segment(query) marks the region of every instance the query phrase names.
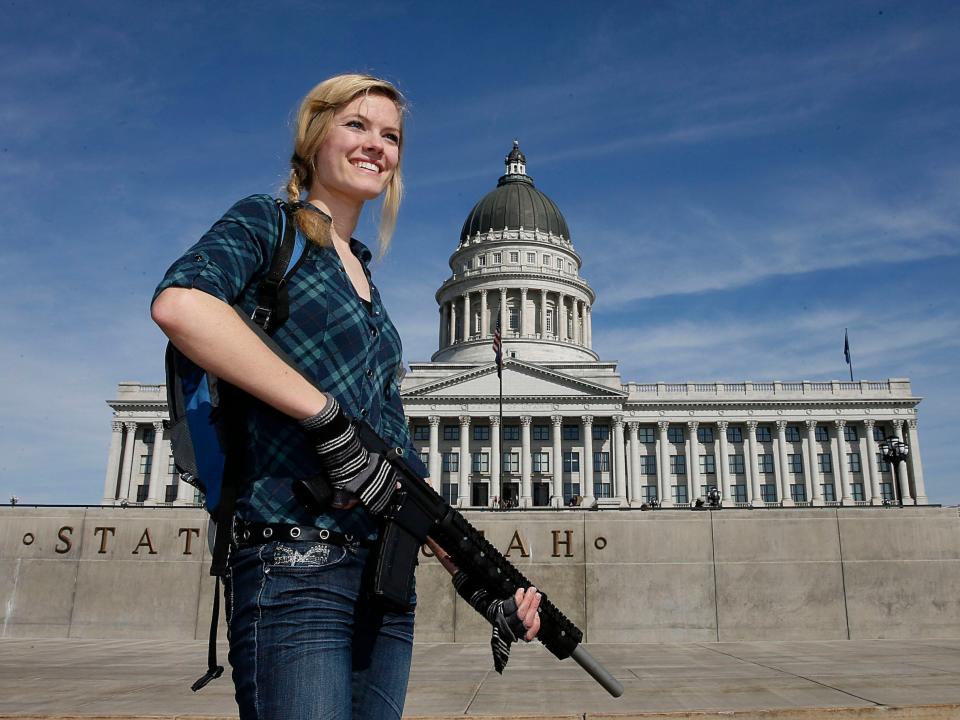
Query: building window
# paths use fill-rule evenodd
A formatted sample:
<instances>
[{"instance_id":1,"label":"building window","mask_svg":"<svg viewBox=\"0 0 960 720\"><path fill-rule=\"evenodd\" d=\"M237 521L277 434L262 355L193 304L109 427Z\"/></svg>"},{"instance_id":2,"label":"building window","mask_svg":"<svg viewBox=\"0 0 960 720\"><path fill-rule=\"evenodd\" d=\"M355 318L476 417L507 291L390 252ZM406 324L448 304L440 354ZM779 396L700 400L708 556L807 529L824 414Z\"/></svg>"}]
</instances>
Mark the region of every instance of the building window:
<instances>
[{"instance_id":1,"label":"building window","mask_svg":"<svg viewBox=\"0 0 960 720\"><path fill-rule=\"evenodd\" d=\"M572 451L563 453L563 471L569 473L580 473L580 456L579 452Z\"/></svg>"},{"instance_id":2,"label":"building window","mask_svg":"<svg viewBox=\"0 0 960 720\"><path fill-rule=\"evenodd\" d=\"M608 439L610 434L610 429L608 425L593 425L592 430L592 439L598 441L604 441Z\"/></svg>"},{"instance_id":3,"label":"building window","mask_svg":"<svg viewBox=\"0 0 960 720\"><path fill-rule=\"evenodd\" d=\"M446 452L442 454L442 472L459 472L459 453L455 452Z\"/></svg>"},{"instance_id":4,"label":"building window","mask_svg":"<svg viewBox=\"0 0 960 720\"><path fill-rule=\"evenodd\" d=\"M795 425L788 425L785 429L785 438L787 442L800 442L800 434L799 427Z\"/></svg>"},{"instance_id":5,"label":"building window","mask_svg":"<svg viewBox=\"0 0 960 720\"><path fill-rule=\"evenodd\" d=\"M668 441L672 443L684 443L684 438L683 431L682 427L676 426L670 426L668 429Z\"/></svg>"},{"instance_id":6,"label":"building window","mask_svg":"<svg viewBox=\"0 0 960 720\"><path fill-rule=\"evenodd\" d=\"M536 254L533 252L527 252L526 255L527 264L535 264L536 262Z\"/></svg>"},{"instance_id":7,"label":"building window","mask_svg":"<svg viewBox=\"0 0 960 720\"><path fill-rule=\"evenodd\" d=\"M509 251L509 262L512 264L519 264L519 251Z\"/></svg>"},{"instance_id":8,"label":"building window","mask_svg":"<svg viewBox=\"0 0 960 720\"><path fill-rule=\"evenodd\" d=\"M639 442L648 443L655 443L654 430L652 427L638 427L638 438Z\"/></svg>"},{"instance_id":9,"label":"building window","mask_svg":"<svg viewBox=\"0 0 960 720\"><path fill-rule=\"evenodd\" d=\"M532 468L533 472L546 473L550 472L549 466L550 454L547 452L534 452L532 455Z\"/></svg>"},{"instance_id":10,"label":"building window","mask_svg":"<svg viewBox=\"0 0 960 720\"><path fill-rule=\"evenodd\" d=\"M193 505L203 505L205 502L205 497L203 492L198 488L193 488Z\"/></svg>"},{"instance_id":11,"label":"building window","mask_svg":"<svg viewBox=\"0 0 960 720\"><path fill-rule=\"evenodd\" d=\"M512 306L508 308L508 326L510 330L517 331L519 330L519 323L520 319L519 314L519 309Z\"/></svg>"},{"instance_id":12,"label":"building window","mask_svg":"<svg viewBox=\"0 0 960 720\"><path fill-rule=\"evenodd\" d=\"M861 459L859 453L848 453L847 455L848 469L852 472L861 472Z\"/></svg>"},{"instance_id":13,"label":"building window","mask_svg":"<svg viewBox=\"0 0 960 720\"><path fill-rule=\"evenodd\" d=\"M168 458L168 466L167 475L173 477L171 476L177 475L177 472L174 458L172 456Z\"/></svg>"},{"instance_id":14,"label":"building window","mask_svg":"<svg viewBox=\"0 0 960 720\"><path fill-rule=\"evenodd\" d=\"M492 259L493 264L498 265L502 263L502 252L494 252Z\"/></svg>"},{"instance_id":15,"label":"building window","mask_svg":"<svg viewBox=\"0 0 960 720\"><path fill-rule=\"evenodd\" d=\"M772 454L758 454L757 458L758 460L758 469L761 474L774 474L774 460Z\"/></svg>"},{"instance_id":16,"label":"building window","mask_svg":"<svg viewBox=\"0 0 960 720\"><path fill-rule=\"evenodd\" d=\"M714 438L713 429L710 427L698 427L697 432L697 437L699 442L704 443L710 443L714 442Z\"/></svg>"},{"instance_id":17,"label":"building window","mask_svg":"<svg viewBox=\"0 0 960 720\"><path fill-rule=\"evenodd\" d=\"M550 425L537 424L532 427L532 439L538 441L546 441L550 439Z\"/></svg>"},{"instance_id":18,"label":"building window","mask_svg":"<svg viewBox=\"0 0 960 720\"><path fill-rule=\"evenodd\" d=\"M176 500L178 492L178 485L176 484L166 486L165 491L165 503L172 503Z\"/></svg>"},{"instance_id":19,"label":"building window","mask_svg":"<svg viewBox=\"0 0 960 720\"><path fill-rule=\"evenodd\" d=\"M790 485L791 493L791 497L794 502L806 502L806 494L805 485L801 483Z\"/></svg>"},{"instance_id":20,"label":"building window","mask_svg":"<svg viewBox=\"0 0 960 720\"><path fill-rule=\"evenodd\" d=\"M542 265L546 266L550 266L551 256L548 254L544 254L542 257Z\"/></svg>"},{"instance_id":21,"label":"building window","mask_svg":"<svg viewBox=\"0 0 960 720\"><path fill-rule=\"evenodd\" d=\"M715 457L712 455L701 455L699 459L699 465L701 474L715 474L716 471L715 466Z\"/></svg>"},{"instance_id":22,"label":"building window","mask_svg":"<svg viewBox=\"0 0 960 720\"><path fill-rule=\"evenodd\" d=\"M822 495L825 502L836 502L836 497L835 488L832 483L821 484Z\"/></svg>"},{"instance_id":23,"label":"building window","mask_svg":"<svg viewBox=\"0 0 960 720\"><path fill-rule=\"evenodd\" d=\"M644 501L648 503L654 500L658 500L657 491L657 485L644 485L642 489Z\"/></svg>"},{"instance_id":24,"label":"building window","mask_svg":"<svg viewBox=\"0 0 960 720\"><path fill-rule=\"evenodd\" d=\"M140 474L146 475L150 474L152 465L152 454L144 454L140 456L139 470Z\"/></svg>"},{"instance_id":25,"label":"building window","mask_svg":"<svg viewBox=\"0 0 960 720\"><path fill-rule=\"evenodd\" d=\"M829 433L827 427L822 425L817 425L815 428L815 440L821 442L826 442L830 440Z\"/></svg>"},{"instance_id":26,"label":"building window","mask_svg":"<svg viewBox=\"0 0 960 720\"><path fill-rule=\"evenodd\" d=\"M832 474L832 458L831 453L819 453L817 455L819 471L823 474Z\"/></svg>"},{"instance_id":27,"label":"building window","mask_svg":"<svg viewBox=\"0 0 960 720\"><path fill-rule=\"evenodd\" d=\"M892 483L886 482L880 483L881 495L883 500L892 501L894 500L894 492Z\"/></svg>"},{"instance_id":28,"label":"building window","mask_svg":"<svg viewBox=\"0 0 960 720\"><path fill-rule=\"evenodd\" d=\"M793 454L788 454L788 464L789 472L795 474L803 474L803 462L802 455L798 453Z\"/></svg>"},{"instance_id":29,"label":"building window","mask_svg":"<svg viewBox=\"0 0 960 720\"><path fill-rule=\"evenodd\" d=\"M473 439L476 441L489 441L490 437L490 425L476 425L473 429Z\"/></svg>"},{"instance_id":30,"label":"building window","mask_svg":"<svg viewBox=\"0 0 960 720\"><path fill-rule=\"evenodd\" d=\"M681 504L688 504L687 489L686 485L673 485L671 488L672 496L674 503Z\"/></svg>"},{"instance_id":31,"label":"building window","mask_svg":"<svg viewBox=\"0 0 960 720\"><path fill-rule=\"evenodd\" d=\"M886 432L884 427L878 425L873 428L873 432L874 440L879 442L886 439Z\"/></svg>"},{"instance_id":32,"label":"building window","mask_svg":"<svg viewBox=\"0 0 960 720\"><path fill-rule=\"evenodd\" d=\"M563 269L563 262L562 258L557 258L556 261L556 269L561 270Z\"/></svg>"},{"instance_id":33,"label":"building window","mask_svg":"<svg viewBox=\"0 0 960 720\"><path fill-rule=\"evenodd\" d=\"M854 502L855 501L865 501L864 487L863 483L851 483L851 489Z\"/></svg>"},{"instance_id":34,"label":"building window","mask_svg":"<svg viewBox=\"0 0 960 720\"><path fill-rule=\"evenodd\" d=\"M503 425L503 439L506 441L516 441L520 439L520 429L519 425Z\"/></svg>"},{"instance_id":35,"label":"building window","mask_svg":"<svg viewBox=\"0 0 960 720\"><path fill-rule=\"evenodd\" d=\"M568 263L568 272L573 273L574 273L574 266L572 262L570 263Z\"/></svg>"},{"instance_id":36,"label":"building window","mask_svg":"<svg viewBox=\"0 0 960 720\"><path fill-rule=\"evenodd\" d=\"M465 264L464 266L464 270L471 270L472 268L472 259L468 259Z\"/></svg>"},{"instance_id":37,"label":"building window","mask_svg":"<svg viewBox=\"0 0 960 720\"><path fill-rule=\"evenodd\" d=\"M577 425L563 425L562 432L562 436L564 440L573 440L575 441L580 439L580 427Z\"/></svg>"},{"instance_id":38,"label":"building window","mask_svg":"<svg viewBox=\"0 0 960 720\"><path fill-rule=\"evenodd\" d=\"M734 502L741 503L747 502L746 484L735 484L731 486Z\"/></svg>"},{"instance_id":39,"label":"building window","mask_svg":"<svg viewBox=\"0 0 960 720\"><path fill-rule=\"evenodd\" d=\"M138 503L144 503L147 499L149 492L149 484L141 484L137 486L136 501Z\"/></svg>"},{"instance_id":40,"label":"building window","mask_svg":"<svg viewBox=\"0 0 960 720\"><path fill-rule=\"evenodd\" d=\"M891 468L889 462L886 461L881 453L877 453L876 456L878 468L879 472L889 472Z\"/></svg>"},{"instance_id":41,"label":"building window","mask_svg":"<svg viewBox=\"0 0 960 720\"><path fill-rule=\"evenodd\" d=\"M594 472L610 472L610 456L609 452L601 451L599 452L594 452Z\"/></svg>"},{"instance_id":42,"label":"building window","mask_svg":"<svg viewBox=\"0 0 960 720\"><path fill-rule=\"evenodd\" d=\"M144 444L150 444L154 443L155 439L155 432L153 428L144 428L142 435L142 440Z\"/></svg>"},{"instance_id":43,"label":"building window","mask_svg":"<svg viewBox=\"0 0 960 720\"><path fill-rule=\"evenodd\" d=\"M485 267L487 263L487 259L485 255L479 255L477 258L477 263L478 267Z\"/></svg>"},{"instance_id":44,"label":"building window","mask_svg":"<svg viewBox=\"0 0 960 720\"><path fill-rule=\"evenodd\" d=\"M419 458L421 462L424 466L429 468L429 463L430 461L429 456L429 452L419 452Z\"/></svg>"},{"instance_id":45,"label":"building window","mask_svg":"<svg viewBox=\"0 0 960 720\"><path fill-rule=\"evenodd\" d=\"M756 438L758 442L772 442L772 437L771 430L769 426L758 426L756 430Z\"/></svg>"},{"instance_id":46,"label":"building window","mask_svg":"<svg viewBox=\"0 0 960 720\"><path fill-rule=\"evenodd\" d=\"M519 453L511 452L503 452L503 471L510 473L519 473Z\"/></svg>"},{"instance_id":47,"label":"building window","mask_svg":"<svg viewBox=\"0 0 960 720\"><path fill-rule=\"evenodd\" d=\"M609 483L605 483L598 481L594 483L594 496L597 498L607 498L612 497L612 485Z\"/></svg>"},{"instance_id":48,"label":"building window","mask_svg":"<svg viewBox=\"0 0 960 720\"><path fill-rule=\"evenodd\" d=\"M768 503L777 502L776 484L766 483L760 485L761 495L761 501Z\"/></svg>"},{"instance_id":49,"label":"building window","mask_svg":"<svg viewBox=\"0 0 960 720\"><path fill-rule=\"evenodd\" d=\"M477 473L489 473L489 454L486 452L476 452L472 454L472 472Z\"/></svg>"},{"instance_id":50,"label":"building window","mask_svg":"<svg viewBox=\"0 0 960 720\"><path fill-rule=\"evenodd\" d=\"M743 441L742 433L742 429L738 426L728 426L726 433L728 442L736 442L738 443Z\"/></svg>"},{"instance_id":51,"label":"building window","mask_svg":"<svg viewBox=\"0 0 960 720\"><path fill-rule=\"evenodd\" d=\"M684 455L670 455L670 470L673 475L686 475L686 465L685 461L686 459Z\"/></svg>"},{"instance_id":52,"label":"building window","mask_svg":"<svg viewBox=\"0 0 960 720\"><path fill-rule=\"evenodd\" d=\"M844 437L846 441L858 441L859 437L858 431L856 426L846 425L844 428Z\"/></svg>"},{"instance_id":53,"label":"building window","mask_svg":"<svg viewBox=\"0 0 960 720\"><path fill-rule=\"evenodd\" d=\"M418 424L414 426L413 440L424 441L429 440L430 432L429 434L430 429L428 425Z\"/></svg>"},{"instance_id":54,"label":"building window","mask_svg":"<svg viewBox=\"0 0 960 720\"><path fill-rule=\"evenodd\" d=\"M459 441L460 437L460 427L457 425L443 425L443 440L450 441Z\"/></svg>"},{"instance_id":55,"label":"building window","mask_svg":"<svg viewBox=\"0 0 960 720\"><path fill-rule=\"evenodd\" d=\"M731 473L735 475L740 474L745 474L744 454L729 454L729 469Z\"/></svg>"}]
</instances>

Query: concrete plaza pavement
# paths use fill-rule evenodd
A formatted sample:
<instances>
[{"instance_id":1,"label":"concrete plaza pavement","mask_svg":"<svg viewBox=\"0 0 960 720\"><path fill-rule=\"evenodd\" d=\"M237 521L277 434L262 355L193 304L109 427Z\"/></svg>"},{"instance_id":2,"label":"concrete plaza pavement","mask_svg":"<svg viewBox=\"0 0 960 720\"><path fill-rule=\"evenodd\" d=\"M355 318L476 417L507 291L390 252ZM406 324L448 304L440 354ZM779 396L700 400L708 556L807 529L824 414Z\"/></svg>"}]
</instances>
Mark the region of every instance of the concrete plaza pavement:
<instances>
[{"instance_id":1,"label":"concrete plaza pavement","mask_svg":"<svg viewBox=\"0 0 960 720\"><path fill-rule=\"evenodd\" d=\"M792 641L661 644L593 644L585 647L625 685L622 698L612 698L571 660L559 662L540 645L515 646L507 673L501 678L493 670L488 647L482 644L417 643L404 716L444 718L471 716L585 718L593 720L612 715L689 717L684 711L736 711L733 718L902 718L960 718L960 639L931 640ZM222 678L196 694L188 686L206 667L206 644L198 641L0 638L0 717L40 718L83 717L138 718L237 717L229 678ZM827 712L826 708L846 708L850 710Z\"/></svg>"}]
</instances>

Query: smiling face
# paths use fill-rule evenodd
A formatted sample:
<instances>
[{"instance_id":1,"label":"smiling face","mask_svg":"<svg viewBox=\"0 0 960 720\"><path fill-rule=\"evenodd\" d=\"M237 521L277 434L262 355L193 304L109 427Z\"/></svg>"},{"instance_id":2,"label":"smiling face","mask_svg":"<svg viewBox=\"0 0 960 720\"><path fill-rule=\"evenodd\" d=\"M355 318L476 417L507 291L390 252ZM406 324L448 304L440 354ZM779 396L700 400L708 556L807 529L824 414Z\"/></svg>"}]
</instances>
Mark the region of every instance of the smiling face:
<instances>
[{"instance_id":1,"label":"smiling face","mask_svg":"<svg viewBox=\"0 0 960 720\"><path fill-rule=\"evenodd\" d=\"M359 204L379 196L384 190L400 160L401 116L394 101L381 94L371 93L359 96L338 110L335 114L328 132L314 158L315 173L310 194L321 198L325 196Z\"/></svg>"}]
</instances>

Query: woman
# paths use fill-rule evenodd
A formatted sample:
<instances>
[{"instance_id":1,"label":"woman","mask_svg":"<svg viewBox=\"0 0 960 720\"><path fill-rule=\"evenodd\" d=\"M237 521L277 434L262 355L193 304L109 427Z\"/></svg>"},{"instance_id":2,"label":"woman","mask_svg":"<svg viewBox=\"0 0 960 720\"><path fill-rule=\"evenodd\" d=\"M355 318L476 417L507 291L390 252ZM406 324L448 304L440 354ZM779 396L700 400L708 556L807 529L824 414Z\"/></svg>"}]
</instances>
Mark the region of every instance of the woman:
<instances>
[{"instance_id":1,"label":"woman","mask_svg":"<svg viewBox=\"0 0 960 720\"><path fill-rule=\"evenodd\" d=\"M237 509L239 546L232 551L227 585L231 662L241 719L400 718L405 694L413 640L413 613L389 612L369 600L363 586L364 567L377 535L376 515L388 502L396 484L390 468L360 445L346 416L362 417L390 443L412 449L399 395L400 339L369 276L370 251L352 236L364 203L383 195L379 251L386 252L401 198L404 97L391 83L365 75L340 75L320 83L305 98L299 110L287 192L298 230L310 241L301 265L288 281L289 317L273 338L313 382L301 377L265 346L230 306L253 313L258 282L269 268L279 233L275 201L264 195L242 199L169 269L155 295L151 315L177 348L204 369L253 397L246 410L244 473ZM294 495L294 482L319 475L329 478L338 490L333 508L314 510ZM529 587L506 612L518 635L530 640L539 628L537 590Z\"/></svg>"}]
</instances>

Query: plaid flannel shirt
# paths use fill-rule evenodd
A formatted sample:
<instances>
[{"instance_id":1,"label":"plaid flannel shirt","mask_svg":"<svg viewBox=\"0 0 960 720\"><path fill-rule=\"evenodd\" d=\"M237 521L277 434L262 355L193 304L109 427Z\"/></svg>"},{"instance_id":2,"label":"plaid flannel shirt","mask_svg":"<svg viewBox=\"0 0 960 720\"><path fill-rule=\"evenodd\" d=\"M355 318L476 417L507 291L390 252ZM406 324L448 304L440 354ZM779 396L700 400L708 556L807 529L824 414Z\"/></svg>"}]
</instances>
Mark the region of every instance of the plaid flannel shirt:
<instances>
[{"instance_id":1,"label":"plaid flannel shirt","mask_svg":"<svg viewBox=\"0 0 960 720\"><path fill-rule=\"evenodd\" d=\"M371 281L371 309L367 309L355 291L335 250L308 242L304 260L288 284L290 314L288 321L272 335L276 342L318 386L335 396L348 414L365 419L386 441L408 450L407 458L420 465L412 446L400 398L401 341ZM371 539L376 536L376 521L362 508L332 510L318 516L304 508L292 494L292 480L319 474L318 460L298 422L254 399L247 417L245 471L237 503L237 514L246 521L311 525ZM239 201L193 246L171 265L153 297L168 287L196 288L243 309L248 315L254 310L256 288L269 267L279 236L275 203L269 195L255 195ZM349 247L362 264L369 281L370 250L353 238Z\"/></svg>"}]
</instances>

